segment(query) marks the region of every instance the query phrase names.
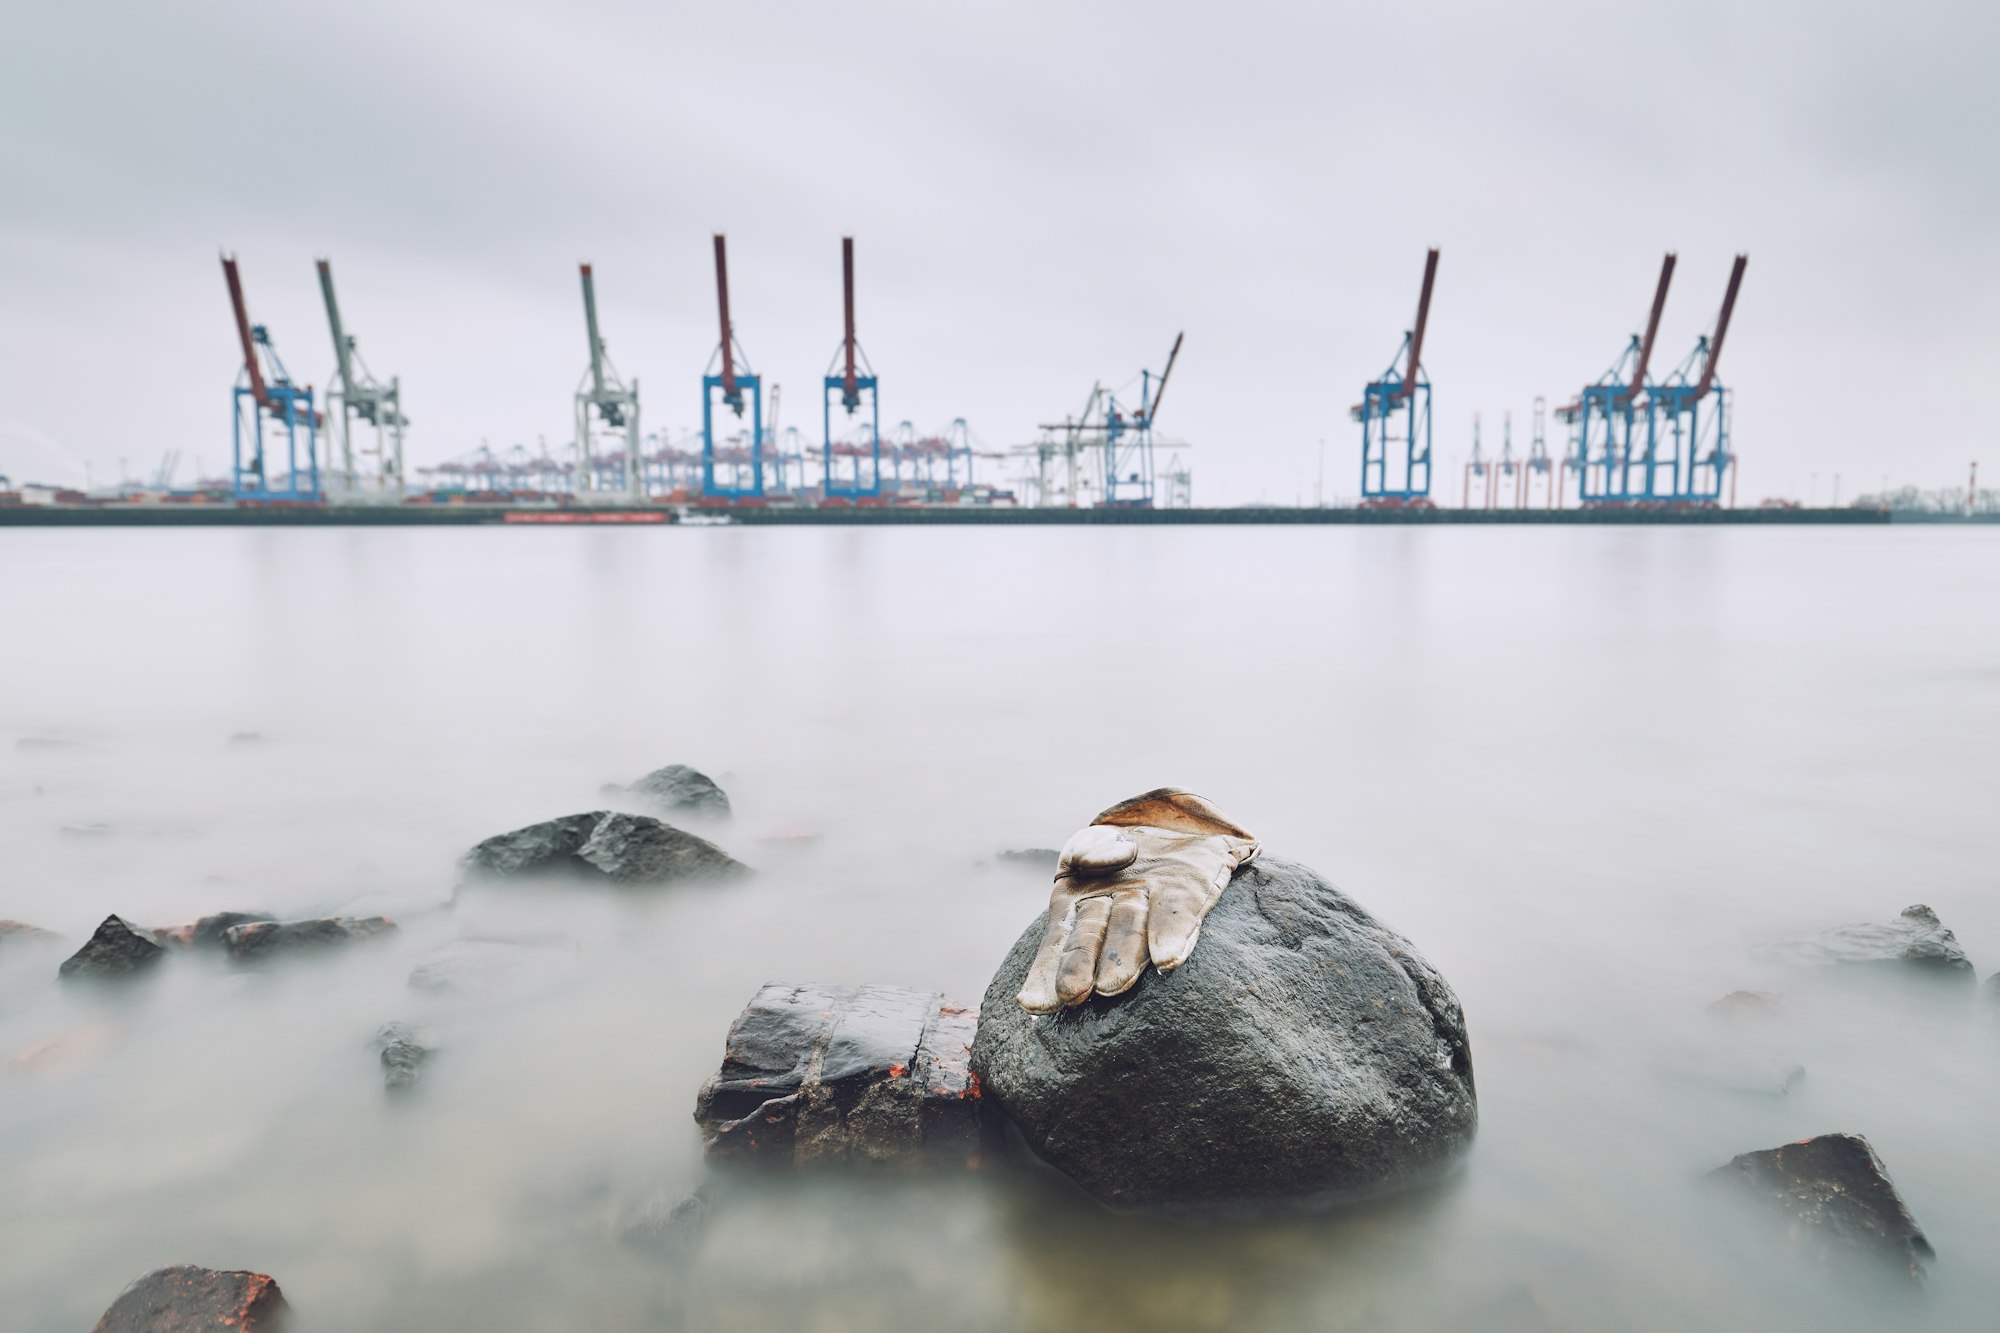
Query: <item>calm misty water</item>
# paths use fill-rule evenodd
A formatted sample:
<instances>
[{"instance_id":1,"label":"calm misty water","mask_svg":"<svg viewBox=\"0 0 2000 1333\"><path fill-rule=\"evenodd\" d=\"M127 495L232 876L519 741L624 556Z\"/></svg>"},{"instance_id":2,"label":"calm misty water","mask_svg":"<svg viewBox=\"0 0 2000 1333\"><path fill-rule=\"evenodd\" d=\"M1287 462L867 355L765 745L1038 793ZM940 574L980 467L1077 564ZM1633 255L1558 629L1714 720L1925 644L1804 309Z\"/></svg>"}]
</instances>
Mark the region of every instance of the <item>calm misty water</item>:
<instances>
[{"instance_id":1,"label":"calm misty water","mask_svg":"<svg viewBox=\"0 0 2000 1333\"><path fill-rule=\"evenodd\" d=\"M2000 1295L2000 1010L1879 985L1813 984L1754 961L1754 944L1930 902L1983 968L2000 966L2000 542L1982 530L1156 530L33 532L0 533L0 912L82 939L108 911L160 926L222 908L391 913L404 929L388 942L251 973L181 957L136 992L108 999L56 986L56 952L0 947L0 1320L10 1329L86 1329L129 1278L170 1261L272 1272L312 1330L647 1328L820 1328L1586 1329L1986 1327ZM1046 896L1035 875L977 866L999 848L1055 844L1109 801L1167 782L1200 789L1282 855L1312 862L1418 944L1455 984L1469 1014L1484 1123L1463 1175L1426 1195L1319 1219L1201 1228L1106 1217L1045 1178L1002 1171L934 1182L824 1179L747 1195L716 1224L695 1274L680 1278L616 1239L643 1200L702 1178L692 1101L738 1008L764 980L909 983L972 999ZM1837 1128L1869 1135L1940 1252L1924 1299L1887 1305L1820 1293L1708 1210L1695 1179L1735 1153ZM553 890L449 898L456 855L483 835L599 804L598 787L679 760L717 775L738 807L716 839L764 873L743 885L612 898ZM1742 986L1785 991L1789 1010L1760 1040L1809 1071L1790 1097L1732 1092L1685 1071L1744 1039L1705 1006ZM455 938L538 939L545 965L512 990L452 1001L409 989L411 966ZM447 1044L416 1100L387 1104L368 1036L387 1019L427 1022ZM32 736L83 742L66 752L17 746Z\"/></svg>"}]
</instances>

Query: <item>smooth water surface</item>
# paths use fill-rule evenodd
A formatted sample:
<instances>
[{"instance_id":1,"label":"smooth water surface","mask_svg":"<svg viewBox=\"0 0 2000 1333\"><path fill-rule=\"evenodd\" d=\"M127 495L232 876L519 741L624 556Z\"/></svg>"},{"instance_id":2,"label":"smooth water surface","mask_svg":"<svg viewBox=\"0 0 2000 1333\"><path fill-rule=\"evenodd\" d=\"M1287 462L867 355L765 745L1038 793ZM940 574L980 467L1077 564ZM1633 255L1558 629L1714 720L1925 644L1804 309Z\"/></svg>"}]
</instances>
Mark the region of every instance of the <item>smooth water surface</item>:
<instances>
[{"instance_id":1,"label":"smooth water surface","mask_svg":"<svg viewBox=\"0 0 2000 1333\"><path fill-rule=\"evenodd\" d=\"M0 914L62 932L67 947L0 944L0 1306L7 1329L86 1329L128 1279L172 1261L273 1273L309 1330L646 1328L1587 1329L1983 1327L1999 1302L2000 1010L1978 995L1787 975L1754 960L1755 944L1931 903L1985 971L2000 963L2000 544L1980 529L1157 529L26 531L0 532ZM1468 1012L1482 1105L1481 1139L1459 1178L1424 1194L1322 1218L1193 1227L1106 1216L1047 1178L994 1167L963 1179L816 1179L745 1192L718 1220L690 1273L619 1243L635 1211L702 1178L692 1102L740 1005L766 980L909 983L972 1000L1047 894L1036 875L989 864L1001 848L1054 845L1110 801L1165 783L1201 790L1281 854L1314 864L1414 941L1453 982ZM1698 1177L1736 1153L1838 1128L1870 1136L1939 1252L1921 1299L1828 1292L1712 1212ZM716 775L738 812L710 834L761 873L743 884L619 896L555 889L453 896L455 857L484 835L601 804L600 787L676 761ZM55 965L109 912L164 926L224 908L395 915L390 940L254 971L177 957L147 984L110 995L56 984ZM411 968L466 937L529 942L538 965L471 997L413 991ZM407 1104L387 1100L368 1037L391 1018L430 1024L445 1049ZM1748 1042L1809 1072L1788 1096L1731 1088L1711 1070ZM1750 1039L1706 1008L1746 986L1783 992L1785 1013Z\"/></svg>"}]
</instances>

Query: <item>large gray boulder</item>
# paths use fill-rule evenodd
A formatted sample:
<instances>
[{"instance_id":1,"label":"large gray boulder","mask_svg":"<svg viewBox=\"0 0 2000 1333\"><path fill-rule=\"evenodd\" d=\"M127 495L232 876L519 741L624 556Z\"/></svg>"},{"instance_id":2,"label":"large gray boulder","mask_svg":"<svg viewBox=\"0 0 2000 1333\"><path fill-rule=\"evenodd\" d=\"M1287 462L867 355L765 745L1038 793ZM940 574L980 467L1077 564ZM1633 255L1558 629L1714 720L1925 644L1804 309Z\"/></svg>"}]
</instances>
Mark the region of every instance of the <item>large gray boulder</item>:
<instances>
[{"instance_id":1,"label":"large gray boulder","mask_svg":"<svg viewBox=\"0 0 2000 1333\"><path fill-rule=\"evenodd\" d=\"M729 878L745 873L747 868L709 841L645 815L593 811L547 821L483 840L461 858L461 869L469 878L489 880L563 876L626 885L652 885L689 880Z\"/></svg>"},{"instance_id":2,"label":"large gray boulder","mask_svg":"<svg viewBox=\"0 0 2000 1333\"><path fill-rule=\"evenodd\" d=\"M1190 960L1172 972L1149 971L1132 991L1048 1016L1030 1015L1015 1001L1044 930L1039 918L1028 927L1000 967L982 1004L971 1064L988 1098L1007 1114L1032 1150L1112 1207L1182 1212L1262 1210L1375 1195L1434 1179L1466 1151L1476 1131L1477 1107L1469 1045L1460 1005L1448 984L1402 937L1387 929L1333 885L1302 865L1264 857L1239 871L1204 924Z\"/></svg>"}]
</instances>

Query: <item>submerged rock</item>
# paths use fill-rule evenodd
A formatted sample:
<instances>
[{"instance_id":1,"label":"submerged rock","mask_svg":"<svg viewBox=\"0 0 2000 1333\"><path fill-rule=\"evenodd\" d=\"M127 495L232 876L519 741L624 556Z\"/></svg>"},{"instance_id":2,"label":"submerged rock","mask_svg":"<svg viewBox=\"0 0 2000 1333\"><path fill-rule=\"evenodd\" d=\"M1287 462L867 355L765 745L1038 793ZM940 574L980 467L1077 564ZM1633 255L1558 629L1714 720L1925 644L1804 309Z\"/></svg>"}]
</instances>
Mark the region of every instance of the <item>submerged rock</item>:
<instances>
[{"instance_id":1,"label":"submerged rock","mask_svg":"<svg viewBox=\"0 0 2000 1333\"><path fill-rule=\"evenodd\" d=\"M228 1333L269 1333L283 1327L289 1308L276 1282L266 1275L244 1271L219 1271L188 1265L157 1269L131 1283L96 1324L92 1333L205 1333L227 1329Z\"/></svg>"},{"instance_id":2,"label":"submerged rock","mask_svg":"<svg viewBox=\"0 0 2000 1333\"><path fill-rule=\"evenodd\" d=\"M482 841L461 859L461 868L470 875L485 880L567 875L626 885L652 885L699 879L729 878L748 869L710 842L648 816L598 811L548 821Z\"/></svg>"},{"instance_id":3,"label":"submerged rock","mask_svg":"<svg viewBox=\"0 0 2000 1333\"><path fill-rule=\"evenodd\" d=\"M134 926L115 914L106 918L83 946L60 965L59 974L62 978L128 976L150 969L166 953L150 930Z\"/></svg>"},{"instance_id":4,"label":"submerged rock","mask_svg":"<svg viewBox=\"0 0 2000 1333\"><path fill-rule=\"evenodd\" d=\"M413 989L438 995L513 998L540 993L559 983L574 962L574 951L502 940L458 940L433 950L411 972L407 981Z\"/></svg>"},{"instance_id":5,"label":"submerged rock","mask_svg":"<svg viewBox=\"0 0 2000 1333\"><path fill-rule=\"evenodd\" d=\"M435 1053L433 1039L423 1030L406 1023L392 1022L383 1025L374 1036L384 1074L385 1089L393 1095L413 1091L421 1077L424 1066Z\"/></svg>"},{"instance_id":6,"label":"submerged rock","mask_svg":"<svg viewBox=\"0 0 2000 1333\"><path fill-rule=\"evenodd\" d=\"M1808 1260L1827 1271L1841 1271L1859 1260L1914 1282L1923 1278L1923 1262L1935 1256L1932 1248L1890 1180L1884 1166L1864 1136L1836 1132L1771 1149L1743 1154L1710 1174L1710 1179L1766 1206L1786 1221L1789 1240Z\"/></svg>"},{"instance_id":7,"label":"submerged rock","mask_svg":"<svg viewBox=\"0 0 2000 1333\"><path fill-rule=\"evenodd\" d=\"M977 1014L946 1003L938 993L884 985L834 986L766 984L730 1027L723 1066L700 1090L695 1113L709 1156L803 1163L845 1160L885 1161L930 1156L976 1162L984 1117L980 1087L968 1067Z\"/></svg>"},{"instance_id":8,"label":"submerged rock","mask_svg":"<svg viewBox=\"0 0 2000 1333\"><path fill-rule=\"evenodd\" d=\"M325 918L286 922L264 920L229 926L220 933L223 946L232 959L239 962L254 961L282 954L316 950L388 933L398 929L394 921L378 916L365 918Z\"/></svg>"},{"instance_id":9,"label":"submerged rock","mask_svg":"<svg viewBox=\"0 0 2000 1333\"><path fill-rule=\"evenodd\" d=\"M1763 1020L1783 1015L1785 1007L1781 997L1774 992L1757 990L1737 990L1727 994L1708 1005L1709 1012L1721 1018Z\"/></svg>"},{"instance_id":10,"label":"submerged rock","mask_svg":"<svg viewBox=\"0 0 2000 1333\"><path fill-rule=\"evenodd\" d=\"M228 911L205 916L192 923L174 927L155 929L152 933L158 942L168 947L185 948L216 949L224 947L224 933L234 925L273 921L274 917L261 913Z\"/></svg>"},{"instance_id":11,"label":"submerged rock","mask_svg":"<svg viewBox=\"0 0 2000 1333\"><path fill-rule=\"evenodd\" d=\"M12 944L51 943L59 938L56 933L18 921L0 919L0 948Z\"/></svg>"},{"instance_id":12,"label":"submerged rock","mask_svg":"<svg viewBox=\"0 0 2000 1333\"><path fill-rule=\"evenodd\" d=\"M1406 940L1381 925L1337 888L1303 865L1262 857L1239 870L1202 926L1199 943L1185 964L1167 974L1150 969L1133 990L1047 1016L1030 1015L1015 1000L1044 932L1039 918L1020 937L985 993L972 1069L1033 1150L1106 1204L1123 1208L1239 1211L1377 1194L1435 1179L1469 1147L1478 1124L1473 1072L1463 1013L1450 987Z\"/></svg>"},{"instance_id":13,"label":"submerged rock","mask_svg":"<svg viewBox=\"0 0 2000 1333\"><path fill-rule=\"evenodd\" d=\"M684 1266L691 1261L715 1212L716 1204L709 1186L704 1185L685 1195L664 1189L645 1199L630 1222L620 1232L620 1241L629 1248L667 1261L676 1266Z\"/></svg>"},{"instance_id":14,"label":"submerged rock","mask_svg":"<svg viewBox=\"0 0 2000 1333\"><path fill-rule=\"evenodd\" d=\"M650 772L622 790L625 794L644 801L668 813L689 812L716 818L728 818L731 814L731 805L726 793L706 775L686 765L672 764Z\"/></svg>"},{"instance_id":15,"label":"submerged rock","mask_svg":"<svg viewBox=\"0 0 2000 1333\"><path fill-rule=\"evenodd\" d=\"M1928 905L1918 904L1905 908L1895 921L1885 924L1855 924L1836 927L1807 939L1768 945L1758 951L1759 956L1769 961L1798 966L1906 965L1930 975L1973 981L1973 966L1953 934Z\"/></svg>"},{"instance_id":16,"label":"submerged rock","mask_svg":"<svg viewBox=\"0 0 2000 1333\"><path fill-rule=\"evenodd\" d=\"M1057 867L1060 854L1056 849L1041 848L1001 850L995 858L1000 864L1039 871L1044 871L1052 875Z\"/></svg>"}]
</instances>

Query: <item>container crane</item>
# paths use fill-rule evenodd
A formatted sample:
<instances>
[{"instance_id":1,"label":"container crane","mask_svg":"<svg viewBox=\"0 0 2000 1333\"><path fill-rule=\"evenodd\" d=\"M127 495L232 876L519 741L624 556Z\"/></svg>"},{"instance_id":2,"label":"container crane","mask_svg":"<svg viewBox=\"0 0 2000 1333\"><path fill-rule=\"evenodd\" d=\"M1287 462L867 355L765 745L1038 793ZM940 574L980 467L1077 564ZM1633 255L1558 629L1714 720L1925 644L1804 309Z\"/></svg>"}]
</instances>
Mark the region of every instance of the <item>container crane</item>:
<instances>
[{"instance_id":1,"label":"container crane","mask_svg":"<svg viewBox=\"0 0 2000 1333\"><path fill-rule=\"evenodd\" d=\"M1474 477L1480 478L1482 488L1482 508L1493 508L1494 488L1494 464L1485 458L1482 450L1480 413L1475 412L1473 416L1472 441L1470 455L1465 465L1462 486L1461 508L1470 508L1470 487Z\"/></svg>"},{"instance_id":2,"label":"container crane","mask_svg":"<svg viewBox=\"0 0 2000 1333\"><path fill-rule=\"evenodd\" d=\"M1547 412L1547 398L1538 395L1533 402L1529 452L1522 467L1521 486L1517 507L1524 507L1532 502L1536 479L1540 478L1544 495L1544 507L1553 508L1559 503L1560 477L1548 451L1546 434Z\"/></svg>"},{"instance_id":3,"label":"container crane","mask_svg":"<svg viewBox=\"0 0 2000 1333\"><path fill-rule=\"evenodd\" d=\"M1423 346L1440 251L1432 247L1427 253L1416 318L1387 371L1365 386L1363 401L1351 409L1351 417L1363 426L1362 503L1366 506L1428 506L1431 477L1431 449L1430 382L1422 362Z\"/></svg>"},{"instance_id":4,"label":"container crane","mask_svg":"<svg viewBox=\"0 0 2000 1333\"><path fill-rule=\"evenodd\" d=\"M1515 482L1513 504L1514 509L1522 507L1521 491L1525 481L1526 474L1519 460L1513 455L1511 441L1511 409L1503 411L1503 444L1501 452L1494 465L1495 471L1494 482L1502 483L1511 478ZM1496 508L1495 486L1489 483L1487 498L1487 508Z\"/></svg>"},{"instance_id":5,"label":"container crane","mask_svg":"<svg viewBox=\"0 0 2000 1333\"><path fill-rule=\"evenodd\" d=\"M1633 334L1623 354L1598 380L1584 388L1575 401L1556 410L1558 418L1571 427L1571 455L1579 475L1579 499L1586 505L1666 501L1674 498L1671 492L1656 489L1655 463L1658 440L1658 400L1647 377L1661 318L1676 264L1676 254L1668 253L1664 258L1644 334Z\"/></svg>"},{"instance_id":6,"label":"container crane","mask_svg":"<svg viewBox=\"0 0 2000 1333\"><path fill-rule=\"evenodd\" d=\"M760 378L754 374L735 336L729 308L725 236L717 233L713 239L721 339L703 378L703 489L706 496L728 499L761 498L764 494L763 447L764 443L763 400ZM747 445L725 445L723 462L731 465L731 478L727 484L716 481L718 455L715 418L718 405L726 407L740 420L748 406L751 413Z\"/></svg>"},{"instance_id":7,"label":"container crane","mask_svg":"<svg viewBox=\"0 0 2000 1333\"><path fill-rule=\"evenodd\" d=\"M878 380L857 341L856 328L853 238L842 237L844 333L823 382L823 492L829 498L855 499L880 496L882 487L881 449ZM831 415L836 397L850 422L838 455L849 463L844 477L835 466L836 444Z\"/></svg>"},{"instance_id":8,"label":"container crane","mask_svg":"<svg viewBox=\"0 0 2000 1333\"><path fill-rule=\"evenodd\" d=\"M1729 392L1717 379L1718 364L1747 264L1747 255L1739 254L1734 260L1723 300L1712 334L1703 334L1686 360L1650 393L1659 406L1661 449L1654 465L1666 470L1667 497L1679 503L1717 504L1728 480L1732 508L1734 503L1734 456L1730 449ZM1714 410L1704 415L1702 405L1713 394Z\"/></svg>"},{"instance_id":9,"label":"container crane","mask_svg":"<svg viewBox=\"0 0 2000 1333\"><path fill-rule=\"evenodd\" d=\"M1185 335L1178 332L1162 371L1155 377L1149 369L1140 370L1140 400L1137 410L1128 414L1114 394L1106 396L1104 411L1104 482L1101 504L1106 507L1153 507L1155 487L1153 426Z\"/></svg>"},{"instance_id":10,"label":"container crane","mask_svg":"<svg viewBox=\"0 0 2000 1333\"><path fill-rule=\"evenodd\" d=\"M323 504L325 500L317 456L317 438L322 415L315 409L313 389L292 383L265 326L250 322L236 258L225 253L221 258L243 360L232 391L232 491L236 502L266 504ZM276 472L268 447L277 445L276 431L283 431L283 473Z\"/></svg>"},{"instance_id":11,"label":"container crane","mask_svg":"<svg viewBox=\"0 0 2000 1333\"><path fill-rule=\"evenodd\" d=\"M404 490L403 432L407 421L401 410L399 377L391 377L386 385L376 380L361 358L355 338L345 330L337 300L329 260L318 259L316 266L336 355L334 382L327 395L327 410L340 453L341 474L349 493L357 492L361 478L355 467L355 422L373 427L373 447L361 447L365 462L372 453L372 481L384 492L400 496Z\"/></svg>"},{"instance_id":12,"label":"container crane","mask_svg":"<svg viewBox=\"0 0 2000 1333\"><path fill-rule=\"evenodd\" d=\"M599 484L593 423L599 423L604 431L622 432L624 443L622 467L626 497L632 503L643 503L645 498L638 380L626 385L612 364L599 326L592 265L587 262L579 264L580 278L589 347L589 362L574 398L577 459L574 490L579 501L591 499Z\"/></svg>"}]
</instances>

